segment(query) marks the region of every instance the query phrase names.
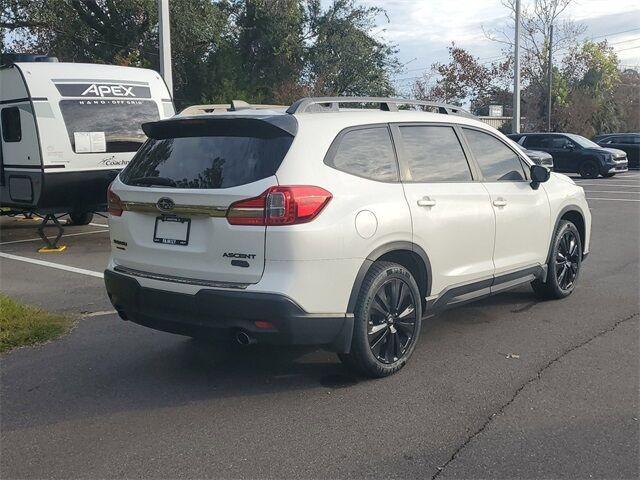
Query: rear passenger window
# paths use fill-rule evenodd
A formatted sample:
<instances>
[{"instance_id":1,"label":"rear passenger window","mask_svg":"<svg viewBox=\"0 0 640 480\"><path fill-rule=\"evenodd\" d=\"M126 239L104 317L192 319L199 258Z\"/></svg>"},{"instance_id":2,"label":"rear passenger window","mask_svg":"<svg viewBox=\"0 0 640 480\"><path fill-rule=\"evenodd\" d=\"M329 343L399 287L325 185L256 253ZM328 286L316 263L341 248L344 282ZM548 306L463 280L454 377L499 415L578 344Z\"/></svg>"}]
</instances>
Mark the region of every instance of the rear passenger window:
<instances>
[{"instance_id":1,"label":"rear passenger window","mask_svg":"<svg viewBox=\"0 0 640 480\"><path fill-rule=\"evenodd\" d=\"M20 111L18 107L10 107L2 109L1 116L2 134L4 142L20 142L22 137L21 130Z\"/></svg>"},{"instance_id":2,"label":"rear passenger window","mask_svg":"<svg viewBox=\"0 0 640 480\"><path fill-rule=\"evenodd\" d=\"M378 181L394 182L398 180L398 171L397 164L389 130L386 126L352 130L345 133L339 139L333 155L330 154L325 163L344 172Z\"/></svg>"},{"instance_id":3,"label":"rear passenger window","mask_svg":"<svg viewBox=\"0 0 640 480\"><path fill-rule=\"evenodd\" d=\"M521 181L525 180L524 172L521 165L520 160L516 153L499 140L491 135L480 131L464 128L465 137L474 156L479 165L484 177L486 181Z\"/></svg>"},{"instance_id":4,"label":"rear passenger window","mask_svg":"<svg viewBox=\"0 0 640 480\"><path fill-rule=\"evenodd\" d=\"M549 142L547 138L543 136L526 136L525 139L524 145L526 148L545 147L549 147Z\"/></svg>"},{"instance_id":5,"label":"rear passenger window","mask_svg":"<svg viewBox=\"0 0 640 480\"><path fill-rule=\"evenodd\" d=\"M407 164L407 180L414 182L450 182L471 181L472 178L467 161L462 148L453 128L444 126L405 126L399 128L401 135L404 154Z\"/></svg>"}]
</instances>

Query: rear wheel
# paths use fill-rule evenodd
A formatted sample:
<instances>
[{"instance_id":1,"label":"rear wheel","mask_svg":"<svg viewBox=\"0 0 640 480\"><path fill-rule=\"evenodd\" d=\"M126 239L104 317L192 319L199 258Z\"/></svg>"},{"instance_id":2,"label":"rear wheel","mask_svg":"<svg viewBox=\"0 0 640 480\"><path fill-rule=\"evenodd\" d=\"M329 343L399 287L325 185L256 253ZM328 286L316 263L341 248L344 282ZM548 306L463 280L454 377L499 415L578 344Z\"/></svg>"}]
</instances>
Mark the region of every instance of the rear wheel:
<instances>
[{"instance_id":1,"label":"rear wheel","mask_svg":"<svg viewBox=\"0 0 640 480\"><path fill-rule=\"evenodd\" d=\"M597 178L599 174L599 167L595 162L591 161L585 161L579 168L579 173L583 178L587 178L591 179L593 178Z\"/></svg>"},{"instance_id":2,"label":"rear wheel","mask_svg":"<svg viewBox=\"0 0 640 480\"><path fill-rule=\"evenodd\" d=\"M574 224L566 220L561 220L555 233L550 259L548 265L547 277L545 283L538 280L532 282L533 289L540 297L550 299L560 299L569 296L574 290L581 269L582 247L579 233Z\"/></svg>"},{"instance_id":3,"label":"rear wheel","mask_svg":"<svg viewBox=\"0 0 640 480\"><path fill-rule=\"evenodd\" d=\"M389 262L377 262L371 267L364 280L359 295L355 313L353 337L350 354L340 354L341 360L347 365L370 377L383 377L393 374L404 366L412 354L420 333L422 312L421 297L417 284L411 273L401 265Z\"/></svg>"},{"instance_id":4,"label":"rear wheel","mask_svg":"<svg viewBox=\"0 0 640 480\"><path fill-rule=\"evenodd\" d=\"M76 225L76 226L89 224L93 219L93 213L89 212L73 212L69 214L69 216L71 225Z\"/></svg>"}]
</instances>

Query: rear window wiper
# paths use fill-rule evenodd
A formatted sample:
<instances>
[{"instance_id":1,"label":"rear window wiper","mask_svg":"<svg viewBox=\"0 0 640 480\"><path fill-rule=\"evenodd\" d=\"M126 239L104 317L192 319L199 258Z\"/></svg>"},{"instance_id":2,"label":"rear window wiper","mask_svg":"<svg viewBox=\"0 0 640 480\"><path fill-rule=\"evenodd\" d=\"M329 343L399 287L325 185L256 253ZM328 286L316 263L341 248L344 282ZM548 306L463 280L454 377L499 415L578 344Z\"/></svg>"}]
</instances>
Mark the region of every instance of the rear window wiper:
<instances>
[{"instance_id":1,"label":"rear window wiper","mask_svg":"<svg viewBox=\"0 0 640 480\"><path fill-rule=\"evenodd\" d=\"M174 187L177 185L175 181L169 178L163 177L138 177L131 180L131 184L139 186L163 186Z\"/></svg>"}]
</instances>

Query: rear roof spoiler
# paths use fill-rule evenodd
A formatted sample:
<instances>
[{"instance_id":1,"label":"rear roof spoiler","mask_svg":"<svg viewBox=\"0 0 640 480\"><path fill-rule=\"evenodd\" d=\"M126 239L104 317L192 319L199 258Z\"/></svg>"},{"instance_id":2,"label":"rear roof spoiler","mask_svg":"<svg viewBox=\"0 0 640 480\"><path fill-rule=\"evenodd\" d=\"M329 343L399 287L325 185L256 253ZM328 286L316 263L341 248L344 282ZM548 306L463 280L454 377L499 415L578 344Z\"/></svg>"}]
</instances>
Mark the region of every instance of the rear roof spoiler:
<instances>
[{"instance_id":1,"label":"rear roof spoiler","mask_svg":"<svg viewBox=\"0 0 640 480\"><path fill-rule=\"evenodd\" d=\"M236 136L244 129L259 136L278 136L278 129L292 136L297 135L298 125L297 120L291 115L235 115L214 115L175 116L168 119L142 124L142 128L147 137L159 139L177 136L191 136L210 135L215 133ZM185 131L191 126L191 132Z\"/></svg>"}]
</instances>

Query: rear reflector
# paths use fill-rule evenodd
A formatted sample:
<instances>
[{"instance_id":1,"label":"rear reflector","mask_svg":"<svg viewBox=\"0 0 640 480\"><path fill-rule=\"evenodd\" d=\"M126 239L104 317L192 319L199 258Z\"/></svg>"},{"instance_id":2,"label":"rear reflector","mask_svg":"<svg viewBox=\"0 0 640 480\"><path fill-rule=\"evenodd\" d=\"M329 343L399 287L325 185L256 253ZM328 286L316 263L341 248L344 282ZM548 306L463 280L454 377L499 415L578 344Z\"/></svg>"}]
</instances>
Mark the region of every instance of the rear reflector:
<instances>
[{"instance_id":1,"label":"rear reflector","mask_svg":"<svg viewBox=\"0 0 640 480\"><path fill-rule=\"evenodd\" d=\"M265 226L290 225L310 222L318 215L332 198L331 193L319 187L313 186L276 186L270 188L257 197L239 201L232 204L229 208L227 214L228 222L233 225L261 225Z\"/></svg>"},{"instance_id":2,"label":"rear reflector","mask_svg":"<svg viewBox=\"0 0 640 480\"><path fill-rule=\"evenodd\" d=\"M275 326L270 322L262 320L258 320L254 322L255 326L260 329L271 330L275 329Z\"/></svg>"}]
</instances>

